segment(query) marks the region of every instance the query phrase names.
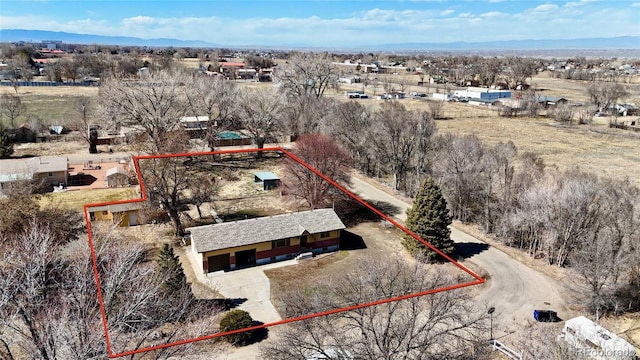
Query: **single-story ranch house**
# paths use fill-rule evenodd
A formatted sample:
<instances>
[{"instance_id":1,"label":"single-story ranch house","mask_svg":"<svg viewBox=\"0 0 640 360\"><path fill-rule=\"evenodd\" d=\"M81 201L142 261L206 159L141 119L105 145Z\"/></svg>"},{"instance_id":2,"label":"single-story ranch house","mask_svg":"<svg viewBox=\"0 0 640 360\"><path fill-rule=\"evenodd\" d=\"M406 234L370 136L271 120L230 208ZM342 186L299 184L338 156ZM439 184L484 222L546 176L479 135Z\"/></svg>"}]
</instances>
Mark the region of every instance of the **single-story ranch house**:
<instances>
[{"instance_id":1,"label":"single-story ranch house","mask_svg":"<svg viewBox=\"0 0 640 360\"><path fill-rule=\"evenodd\" d=\"M198 263L202 264L203 273L261 264L293 258L298 254L305 252L319 253L338 250L342 230L346 227L333 209L317 209L313 210L251 219L187 228L191 238L191 249Z\"/></svg>"},{"instance_id":2,"label":"single-story ranch house","mask_svg":"<svg viewBox=\"0 0 640 360\"><path fill-rule=\"evenodd\" d=\"M0 193L5 183L22 180L31 180L48 185L57 186L61 184L67 185L68 181L68 166L66 157L44 156L46 157L38 157L0 160Z\"/></svg>"}]
</instances>

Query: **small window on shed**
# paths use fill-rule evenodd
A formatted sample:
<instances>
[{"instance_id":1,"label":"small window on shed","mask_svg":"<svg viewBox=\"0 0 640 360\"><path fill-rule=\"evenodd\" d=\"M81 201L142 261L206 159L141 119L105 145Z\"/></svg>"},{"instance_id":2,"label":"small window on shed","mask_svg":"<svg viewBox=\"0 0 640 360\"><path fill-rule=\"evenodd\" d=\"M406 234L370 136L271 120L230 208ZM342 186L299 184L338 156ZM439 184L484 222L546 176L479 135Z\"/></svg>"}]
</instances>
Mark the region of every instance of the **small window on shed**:
<instances>
[{"instance_id":1,"label":"small window on shed","mask_svg":"<svg viewBox=\"0 0 640 360\"><path fill-rule=\"evenodd\" d=\"M48 172L48 177L52 177L53 176L53 172Z\"/></svg>"},{"instance_id":2,"label":"small window on shed","mask_svg":"<svg viewBox=\"0 0 640 360\"><path fill-rule=\"evenodd\" d=\"M329 231L324 231L326 232L321 232L320 235L321 238L327 238L331 236L331 232Z\"/></svg>"},{"instance_id":3,"label":"small window on shed","mask_svg":"<svg viewBox=\"0 0 640 360\"><path fill-rule=\"evenodd\" d=\"M601 347L590 340L589 339L585 339L585 343L591 348L595 350L599 350L600 348Z\"/></svg>"}]
</instances>

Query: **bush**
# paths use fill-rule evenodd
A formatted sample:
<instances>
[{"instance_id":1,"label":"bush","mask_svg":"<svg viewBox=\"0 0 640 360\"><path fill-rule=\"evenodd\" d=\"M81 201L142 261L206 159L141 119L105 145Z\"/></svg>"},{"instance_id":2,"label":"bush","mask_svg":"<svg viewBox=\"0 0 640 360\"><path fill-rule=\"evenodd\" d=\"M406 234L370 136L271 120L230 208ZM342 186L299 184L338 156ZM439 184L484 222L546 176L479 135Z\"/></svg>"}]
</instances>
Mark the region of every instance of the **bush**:
<instances>
[{"instance_id":1,"label":"bush","mask_svg":"<svg viewBox=\"0 0 640 360\"><path fill-rule=\"evenodd\" d=\"M220 323L221 331L224 332L246 328L252 326L253 320L249 313L243 310L232 310L223 317ZM243 346L251 343L253 336L253 331L246 331L224 336L224 339L235 346Z\"/></svg>"}]
</instances>

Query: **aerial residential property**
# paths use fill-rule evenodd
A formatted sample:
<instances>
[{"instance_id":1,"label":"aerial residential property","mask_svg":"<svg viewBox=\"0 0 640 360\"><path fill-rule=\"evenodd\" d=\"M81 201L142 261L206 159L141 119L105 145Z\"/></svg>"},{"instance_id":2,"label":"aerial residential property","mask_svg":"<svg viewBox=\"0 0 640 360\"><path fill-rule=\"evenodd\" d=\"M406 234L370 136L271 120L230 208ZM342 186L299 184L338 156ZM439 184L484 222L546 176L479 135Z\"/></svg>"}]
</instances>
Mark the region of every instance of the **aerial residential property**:
<instances>
[{"instance_id":1,"label":"aerial residential property","mask_svg":"<svg viewBox=\"0 0 640 360\"><path fill-rule=\"evenodd\" d=\"M318 209L314 210L223 223L189 228L185 229L190 233L191 249L204 273L238 268L294 258L295 256L305 252L311 252L315 254L337 250L340 242L341 232L345 226L333 209Z\"/></svg>"},{"instance_id":2,"label":"aerial residential property","mask_svg":"<svg viewBox=\"0 0 640 360\"><path fill-rule=\"evenodd\" d=\"M67 185L68 179L68 166L66 157L58 156L44 156L38 157L0 160L0 192L4 184L19 180L30 180L50 186Z\"/></svg>"}]
</instances>

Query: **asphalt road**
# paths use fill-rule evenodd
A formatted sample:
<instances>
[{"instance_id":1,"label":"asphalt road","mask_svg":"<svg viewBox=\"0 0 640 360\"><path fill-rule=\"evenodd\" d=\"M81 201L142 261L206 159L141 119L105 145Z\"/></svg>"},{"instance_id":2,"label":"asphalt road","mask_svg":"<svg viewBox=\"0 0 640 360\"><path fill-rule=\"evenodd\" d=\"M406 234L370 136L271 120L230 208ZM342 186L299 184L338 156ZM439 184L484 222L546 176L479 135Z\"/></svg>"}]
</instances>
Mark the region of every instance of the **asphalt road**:
<instances>
[{"instance_id":1,"label":"asphalt road","mask_svg":"<svg viewBox=\"0 0 640 360\"><path fill-rule=\"evenodd\" d=\"M494 333L495 337L516 331L533 320L532 315L534 309L551 309L557 311L560 318L565 319L568 315L568 308L562 296L560 284L546 275L523 264L501 251L451 226L451 235L462 258L461 264L472 263L489 274L487 283L483 285L477 298L480 304L487 307L496 307L493 315ZM373 200L389 204L395 211L389 215L403 224L406 219L406 210L412 205L397 198L357 177L352 177L352 184L348 189L365 200Z\"/></svg>"}]
</instances>

